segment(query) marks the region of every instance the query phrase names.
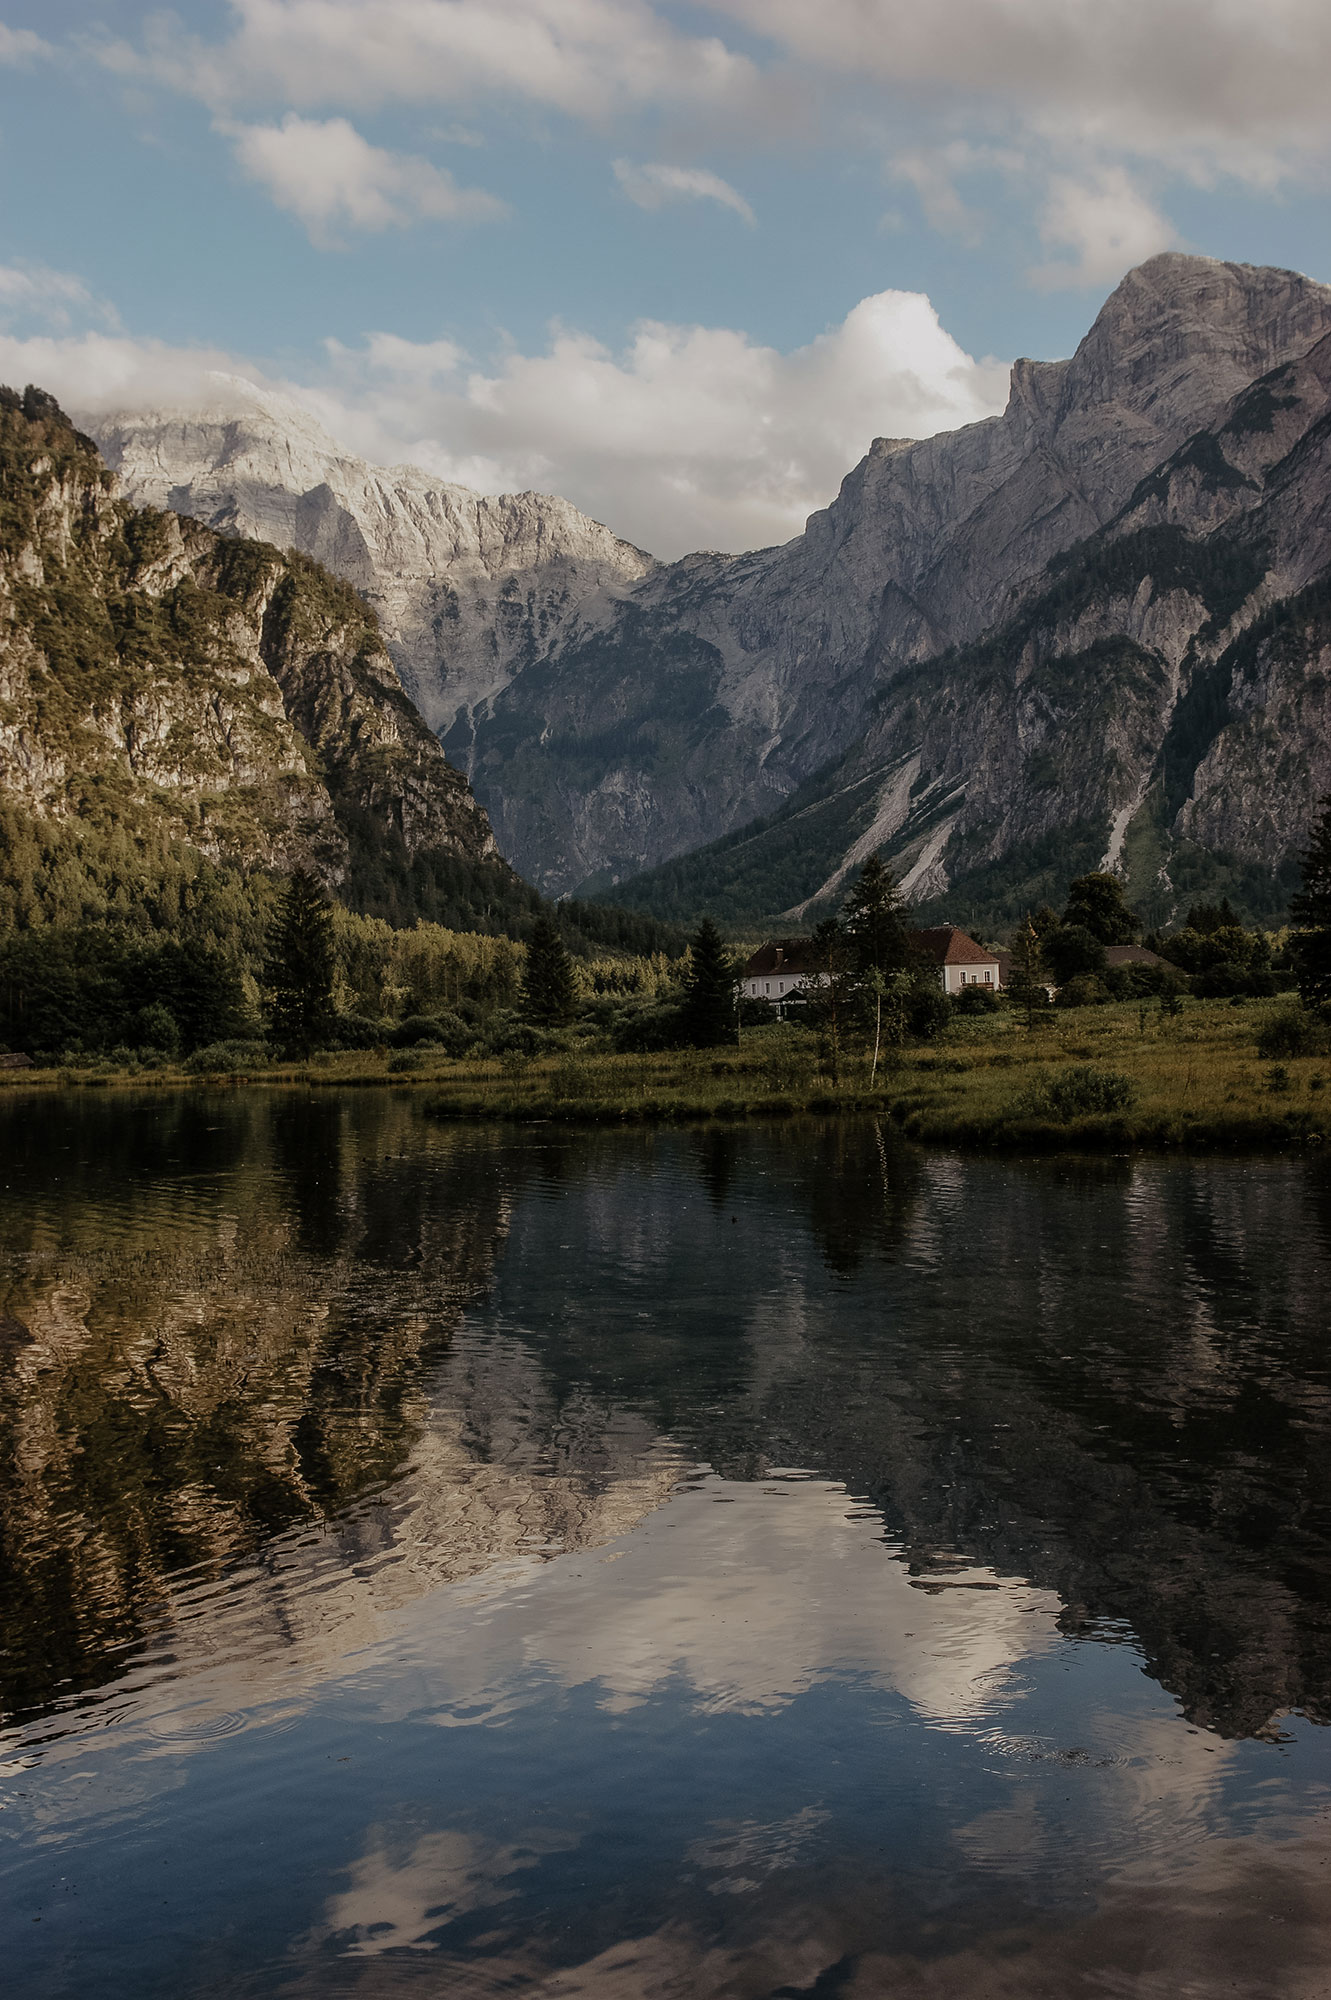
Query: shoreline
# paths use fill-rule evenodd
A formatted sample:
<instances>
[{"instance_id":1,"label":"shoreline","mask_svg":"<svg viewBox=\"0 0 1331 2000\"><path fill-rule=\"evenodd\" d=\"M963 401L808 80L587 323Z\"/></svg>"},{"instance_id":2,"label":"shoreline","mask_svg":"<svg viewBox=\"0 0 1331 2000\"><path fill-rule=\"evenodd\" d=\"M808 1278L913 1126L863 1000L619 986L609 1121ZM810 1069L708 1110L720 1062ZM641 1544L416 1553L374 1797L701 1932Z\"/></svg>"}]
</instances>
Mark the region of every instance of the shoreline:
<instances>
[{"instance_id":1,"label":"shoreline","mask_svg":"<svg viewBox=\"0 0 1331 2000\"><path fill-rule=\"evenodd\" d=\"M1052 1012L1033 1030L1010 1012L958 1018L938 1042L893 1054L870 1085L870 1063L860 1050L844 1060L835 1083L814 1035L766 1027L745 1031L740 1047L617 1055L583 1045L541 1058L445 1058L433 1053L342 1052L259 1068L59 1067L0 1071L0 1091L35 1093L130 1090L391 1088L418 1096L423 1116L452 1121L624 1125L877 1115L918 1145L1004 1153L1317 1149L1331 1136L1331 1052L1271 1059L1257 1050L1258 1032L1289 1001L1258 1002L1190 1001L1177 1019L1130 1002Z\"/></svg>"}]
</instances>

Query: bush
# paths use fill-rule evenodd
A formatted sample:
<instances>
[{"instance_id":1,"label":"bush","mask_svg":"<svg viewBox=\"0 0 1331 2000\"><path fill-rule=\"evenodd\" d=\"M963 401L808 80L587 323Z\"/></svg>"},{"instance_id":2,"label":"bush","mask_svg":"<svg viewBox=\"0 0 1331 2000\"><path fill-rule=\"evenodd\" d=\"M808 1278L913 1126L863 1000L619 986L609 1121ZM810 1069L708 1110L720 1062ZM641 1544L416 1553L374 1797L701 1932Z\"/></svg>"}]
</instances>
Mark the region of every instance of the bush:
<instances>
[{"instance_id":1,"label":"bush","mask_svg":"<svg viewBox=\"0 0 1331 2000\"><path fill-rule=\"evenodd\" d=\"M414 1015L406 1017L391 1028L388 1038L394 1048L402 1049L434 1043L450 1056L460 1055L474 1039L474 1032L458 1015L447 1013L438 1015Z\"/></svg>"},{"instance_id":2,"label":"bush","mask_svg":"<svg viewBox=\"0 0 1331 2000\"><path fill-rule=\"evenodd\" d=\"M1257 1036L1257 1048L1260 1055L1268 1059L1295 1057L1325 1053L1331 1040L1326 1024L1318 1015L1298 1006L1285 1005L1268 1017Z\"/></svg>"},{"instance_id":3,"label":"bush","mask_svg":"<svg viewBox=\"0 0 1331 2000\"><path fill-rule=\"evenodd\" d=\"M1072 978L1058 988L1055 1005L1066 1008L1103 1004L1110 998L1109 992L1103 980L1094 974L1084 973Z\"/></svg>"},{"instance_id":4,"label":"bush","mask_svg":"<svg viewBox=\"0 0 1331 2000\"><path fill-rule=\"evenodd\" d=\"M1136 1086L1133 1079L1121 1073L1098 1069L1087 1063L1070 1067L1051 1080L1044 1093L1049 1110L1065 1121L1080 1115L1118 1111L1130 1108L1136 1098Z\"/></svg>"},{"instance_id":5,"label":"bush","mask_svg":"<svg viewBox=\"0 0 1331 2000\"><path fill-rule=\"evenodd\" d=\"M390 1025L368 1016L353 1013L336 1015L329 1039L331 1046L342 1049L365 1050L377 1047L386 1041L390 1032Z\"/></svg>"},{"instance_id":6,"label":"bush","mask_svg":"<svg viewBox=\"0 0 1331 2000\"><path fill-rule=\"evenodd\" d=\"M184 1069L191 1074L234 1074L267 1067L269 1062L269 1054L266 1045L260 1042L234 1040L214 1043L196 1051L183 1064Z\"/></svg>"},{"instance_id":7,"label":"bush","mask_svg":"<svg viewBox=\"0 0 1331 2000\"><path fill-rule=\"evenodd\" d=\"M760 1072L764 1083L769 1090L783 1093L806 1090L812 1082L815 1062L815 1051L805 1033L782 1026L764 1038L761 1048Z\"/></svg>"},{"instance_id":8,"label":"bush","mask_svg":"<svg viewBox=\"0 0 1331 2000\"><path fill-rule=\"evenodd\" d=\"M681 1006L676 1002L658 1002L650 1006L622 1014L612 1029L612 1041L616 1050L623 1053L652 1053L678 1047L682 1041Z\"/></svg>"},{"instance_id":9,"label":"bush","mask_svg":"<svg viewBox=\"0 0 1331 2000\"><path fill-rule=\"evenodd\" d=\"M925 1042L935 1040L948 1028L953 1018L953 1004L934 978L927 977L913 983L905 999L904 1020L906 1031L912 1039Z\"/></svg>"},{"instance_id":10,"label":"bush","mask_svg":"<svg viewBox=\"0 0 1331 2000\"><path fill-rule=\"evenodd\" d=\"M952 998L951 1004L956 1013L967 1016L971 1016L998 1012L1000 1005L998 993L994 988L972 983L965 986Z\"/></svg>"}]
</instances>

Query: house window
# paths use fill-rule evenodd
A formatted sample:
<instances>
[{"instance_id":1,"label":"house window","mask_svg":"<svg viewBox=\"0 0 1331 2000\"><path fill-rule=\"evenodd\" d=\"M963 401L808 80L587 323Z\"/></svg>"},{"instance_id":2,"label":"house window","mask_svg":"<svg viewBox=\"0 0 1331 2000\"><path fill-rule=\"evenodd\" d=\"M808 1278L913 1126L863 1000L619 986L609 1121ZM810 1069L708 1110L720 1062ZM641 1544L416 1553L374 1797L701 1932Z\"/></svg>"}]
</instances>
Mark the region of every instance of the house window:
<instances>
[{"instance_id":1,"label":"house window","mask_svg":"<svg viewBox=\"0 0 1331 2000\"><path fill-rule=\"evenodd\" d=\"M770 981L765 983L764 991L770 995L771 985Z\"/></svg>"},{"instance_id":2,"label":"house window","mask_svg":"<svg viewBox=\"0 0 1331 2000\"><path fill-rule=\"evenodd\" d=\"M984 977L984 983L991 984L992 982L991 971L986 970Z\"/></svg>"}]
</instances>

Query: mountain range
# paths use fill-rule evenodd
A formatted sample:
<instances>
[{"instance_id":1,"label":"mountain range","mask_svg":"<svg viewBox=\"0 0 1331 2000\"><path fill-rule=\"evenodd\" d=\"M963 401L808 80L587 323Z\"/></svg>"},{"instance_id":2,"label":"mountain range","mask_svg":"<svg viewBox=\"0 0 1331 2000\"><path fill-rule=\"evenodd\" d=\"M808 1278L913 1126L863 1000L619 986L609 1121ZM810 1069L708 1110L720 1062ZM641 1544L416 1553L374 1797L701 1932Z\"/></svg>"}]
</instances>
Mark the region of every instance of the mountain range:
<instances>
[{"instance_id":1,"label":"mountain range","mask_svg":"<svg viewBox=\"0 0 1331 2000\"><path fill-rule=\"evenodd\" d=\"M378 611L403 684L472 782L505 854L546 891L600 893L669 915L809 913L871 849L889 854L912 897L998 922L1084 866L1118 866L1151 914L1162 919L1188 894L1225 889L1262 914L1278 908L1315 798L1331 779L1319 586L1327 568L1330 289L1295 273L1167 253L1128 274L1067 362L1017 361L1002 415L925 441L879 439L801 536L779 548L658 563L560 500L533 494L487 499L410 467L374 468L342 451L297 407L219 379L216 408L89 419L128 496L306 551L348 579Z\"/></svg>"}]
</instances>

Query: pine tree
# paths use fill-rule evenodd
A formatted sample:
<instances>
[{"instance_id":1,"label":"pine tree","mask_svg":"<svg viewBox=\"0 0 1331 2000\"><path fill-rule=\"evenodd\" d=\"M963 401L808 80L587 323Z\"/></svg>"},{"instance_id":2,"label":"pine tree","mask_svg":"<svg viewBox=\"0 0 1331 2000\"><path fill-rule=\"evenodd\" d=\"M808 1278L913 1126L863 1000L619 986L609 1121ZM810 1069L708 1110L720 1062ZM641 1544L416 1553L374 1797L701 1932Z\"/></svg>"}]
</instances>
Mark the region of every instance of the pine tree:
<instances>
[{"instance_id":1,"label":"pine tree","mask_svg":"<svg viewBox=\"0 0 1331 2000\"><path fill-rule=\"evenodd\" d=\"M528 1020L540 1026L553 1027L567 1022L574 1012L576 999L573 972L558 924L548 912L542 912L537 918L528 941L521 1007Z\"/></svg>"},{"instance_id":2,"label":"pine tree","mask_svg":"<svg viewBox=\"0 0 1331 2000\"><path fill-rule=\"evenodd\" d=\"M697 1047L717 1046L736 1040L736 973L720 933L710 918L704 918L691 942L691 961L680 1024L685 1040Z\"/></svg>"},{"instance_id":3,"label":"pine tree","mask_svg":"<svg viewBox=\"0 0 1331 2000\"><path fill-rule=\"evenodd\" d=\"M883 976L906 967L910 957L909 932L905 917L905 904L891 871L876 854L869 856L843 905L842 928L854 951L857 971L862 974L875 972Z\"/></svg>"},{"instance_id":4,"label":"pine tree","mask_svg":"<svg viewBox=\"0 0 1331 2000\"><path fill-rule=\"evenodd\" d=\"M1301 856L1302 888L1291 901L1291 916L1295 928L1289 948L1296 970L1300 995L1306 1007L1331 1008L1331 793L1322 799L1320 812L1311 830L1309 846Z\"/></svg>"},{"instance_id":5,"label":"pine tree","mask_svg":"<svg viewBox=\"0 0 1331 2000\"><path fill-rule=\"evenodd\" d=\"M335 965L331 903L319 879L304 867L293 873L280 901L267 938L267 957L264 974L265 1010L273 1039L285 1050L298 1055L306 1054L328 1037L334 1023L333 984Z\"/></svg>"}]
</instances>

